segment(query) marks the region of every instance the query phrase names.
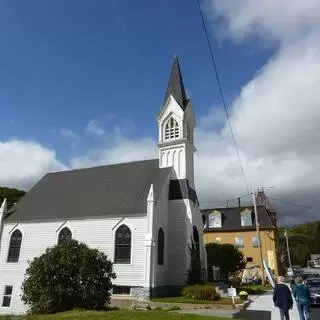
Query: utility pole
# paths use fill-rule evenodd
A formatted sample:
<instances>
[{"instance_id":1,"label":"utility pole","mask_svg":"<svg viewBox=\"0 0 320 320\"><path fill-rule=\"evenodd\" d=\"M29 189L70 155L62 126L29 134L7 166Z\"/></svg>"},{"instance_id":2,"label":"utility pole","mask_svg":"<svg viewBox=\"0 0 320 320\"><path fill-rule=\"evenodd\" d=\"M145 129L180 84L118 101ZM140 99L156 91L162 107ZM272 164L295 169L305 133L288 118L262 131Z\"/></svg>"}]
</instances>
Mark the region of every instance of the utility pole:
<instances>
[{"instance_id":1,"label":"utility pole","mask_svg":"<svg viewBox=\"0 0 320 320\"><path fill-rule=\"evenodd\" d=\"M287 233L287 229L285 229L285 235L286 241L287 251L289 266L290 269L292 269L291 260L290 252L289 247L288 237Z\"/></svg>"},{"instance_id":2,"label":"utility pole","mask_svg":"<svg viewBox=\"0 0 320 320\"><path fill-rule=\"evenodd\" d=\"M252 192L253 198L254 210L255 216L256 228L257 236L259 243L259 249L260 263L262 274L262 284L265 285L265 274L263 262L262 248L261 244L261 240L259 224L257 209L256 202L256 196L255 191Z\"/></svg>"}]
</instances>

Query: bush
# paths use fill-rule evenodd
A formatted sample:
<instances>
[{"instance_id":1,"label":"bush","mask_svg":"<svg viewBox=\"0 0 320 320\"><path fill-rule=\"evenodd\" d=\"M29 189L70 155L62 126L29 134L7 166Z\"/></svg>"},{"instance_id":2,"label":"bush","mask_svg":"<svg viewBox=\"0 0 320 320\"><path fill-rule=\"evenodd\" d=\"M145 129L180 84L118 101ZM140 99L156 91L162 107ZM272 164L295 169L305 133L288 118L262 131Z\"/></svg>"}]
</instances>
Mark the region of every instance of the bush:
<instances>
[{"instance_id":1,"label":"bush","mask_svg":"<svg viewBox=\"0 0 320 320\"><path fill-rule=\"evenodd\" d=\"M22 300L29 305L31 313L38 313L40 314L62 312L76 308L93 309L104 309L110 300L110 291L112 287L111 280L116 277L113 271L113 266L105 254L95 249L91 249L86 245L73 240L47 249L45 253L32 261L26 271L26 276L22 286L23 292Z\"/></svg>"},{"instance_id":2,"label":"bush","mask_svg":"<svg viewBox=\"0 0 320 320\"><path fill-rule=\"evenodd\" d=\"M189 286L185 287L183 291L183 295L194 299L201 300L216 300L220 298L220 297L216 290L212 285L207 284L205 285L197 285Z\"/></svg>"}]
</instances>

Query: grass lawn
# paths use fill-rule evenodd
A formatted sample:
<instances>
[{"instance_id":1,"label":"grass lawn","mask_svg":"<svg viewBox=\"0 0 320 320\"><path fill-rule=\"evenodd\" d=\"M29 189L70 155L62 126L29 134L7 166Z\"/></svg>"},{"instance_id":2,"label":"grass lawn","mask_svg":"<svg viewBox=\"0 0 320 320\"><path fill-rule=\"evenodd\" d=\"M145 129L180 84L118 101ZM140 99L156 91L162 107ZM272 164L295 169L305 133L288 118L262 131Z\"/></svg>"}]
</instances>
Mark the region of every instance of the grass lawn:
<instances>
[{"instance_id":1,"label":"grass lawn","mask_svg":"<svg viewBox=\"0 0 320 320\"><path fill-rule=\"evenodd\" d=\"M263 285L251 285L245 286L247 285L242 285L238 291L245 291L249 294L260 294L270 290L273 290L273 287L270 285L265 286Z\"/></svg>"},{"instance_id":2,"label":"grass lawn","mask_svg":"<svg viewBox=\"0 0 320 320\"><path fill-rule=\"evenodd\" d=\"M232 299L230 298L221 298L218 300L197 300L189 297L183 296L178 296L174 297L156 298L155 298L151 300L156 302L173 303L181 303L200 304L208 304L227 305L231 305L232 303ZM239 299L235 299L235 303L242 303L243 301Z\"/></svg>"},{"instance_id":3,"label":"grass lawn","mask_svg":"<svg viewBox=\"0 0 320 320\"><path fill-rule=\"evenodd\" d=\"M50 315L26 316L0 316L0 320L20 320L24 319L29 320L79 320L77 319L86 320L148 320L152 317L152 320L228 320L229 318L206 316L191 315L187 314L171 313L164 311L110 311L106 312L102 311L72 311Z\"/></svg>"}]
</instances>

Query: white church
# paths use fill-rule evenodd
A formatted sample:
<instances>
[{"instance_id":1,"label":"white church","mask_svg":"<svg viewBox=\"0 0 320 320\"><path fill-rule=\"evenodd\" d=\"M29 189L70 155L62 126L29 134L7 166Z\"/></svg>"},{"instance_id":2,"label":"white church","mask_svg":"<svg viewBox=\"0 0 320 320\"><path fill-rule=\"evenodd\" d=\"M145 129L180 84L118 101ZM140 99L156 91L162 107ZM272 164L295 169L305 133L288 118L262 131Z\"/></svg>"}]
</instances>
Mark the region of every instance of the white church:
<instances>
[{"instance_id":1,"label":"white church","mask_svg":"<svg viewBox=\"0 0 320 320\"><path fill-rule=\"evenodd\" d=\"M206 255L203 243L203 223L194 182L194 139L195 118L191 101L186 96L178 60L175 56L162 110L158 116L159 136L158 146L159 152L158 159L133 162L51 173L46 174L12 209L6 210L5 200L0 210L1 231L0 238L0 314L16 314L25 313L28 308L21 300L21 287L29 261L44 253L46 249L71 238L103 251L113 263L117 277L113 282L115 286L113 290L113 295L126 295L145 299L170 292L185 285L191 264L190 249L192 244L198 249L202 269L206 271Z\"/></svg>"}]
</instances>

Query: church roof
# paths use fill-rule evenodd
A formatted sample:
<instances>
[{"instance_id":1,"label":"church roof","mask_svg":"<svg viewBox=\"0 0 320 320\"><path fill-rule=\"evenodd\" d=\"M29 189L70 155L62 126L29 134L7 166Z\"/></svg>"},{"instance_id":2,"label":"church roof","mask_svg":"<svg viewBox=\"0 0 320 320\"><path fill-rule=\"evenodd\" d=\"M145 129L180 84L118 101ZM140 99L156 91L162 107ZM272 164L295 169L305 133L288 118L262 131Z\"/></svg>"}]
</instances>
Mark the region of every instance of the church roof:
<instances>
[{"instance_id":1,"label":"church roof","mask_svg":"<svg viewBox=\"0 0 320 320\"><path fill-rule=\"evenodd\" d=\"M168 179L171 168L165 168L159 169L158 159L103 166L52 173L47 174L24 196L8 214L4 221L9 222L13 222L37 220L61 220L73 218L84 218L110 216L121 216L139 213L147 213L147 203L146 201L151 183L154 187L154 198L157 200L165 183Z\"/></svg>"},{"instance_id":2,"label":"church roof","mask_svg":"<svg viewBox=\"0 0 320 320\"><path fill-rule=\"evenodd\" d=\"M167 90L166 93L164 102L165 104L170 95L171 94L175 99L183 110L185 110L188 104L189 100L187 99L184 86L181 72L178 57L175 56L174 59L172 67Z\"/></svg>"}]
</instances>

